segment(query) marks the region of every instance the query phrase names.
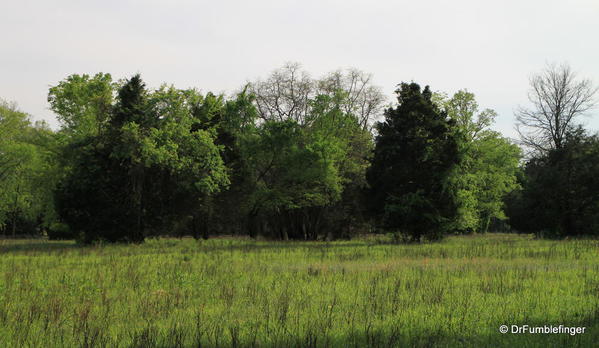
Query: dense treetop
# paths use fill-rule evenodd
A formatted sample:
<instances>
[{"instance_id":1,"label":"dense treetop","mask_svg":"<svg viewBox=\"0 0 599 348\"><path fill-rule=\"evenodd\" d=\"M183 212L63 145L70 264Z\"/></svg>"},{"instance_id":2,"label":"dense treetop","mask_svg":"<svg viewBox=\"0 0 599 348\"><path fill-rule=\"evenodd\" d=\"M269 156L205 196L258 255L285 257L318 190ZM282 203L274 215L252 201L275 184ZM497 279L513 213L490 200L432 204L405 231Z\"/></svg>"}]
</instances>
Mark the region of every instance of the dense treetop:
<instances>
[{"instance_id":1,"label":"dense treetop","mask_svg":"<svg viewBox=\"0 0 599 348\"><path fill-rule=\"evenodd\" d=\"M399 238L416 241L441 238L447 234L512 229L562 236L596 233L598 200L594 194L596 136L574 126L574 119L591 108L594 89L587 80L576 80L569 69L556 70L554 66L530 81L534 92L541 98L534 109L520 109L519 122L533 131L522 139L535 150L522 162L520 147L491 129L496 112L480 108L473 93L463 89L450 96L413 83L401 83L396 92L396 101L388 105L380 88L372 85L370 75L355 69L341 70L314 79L297 64L288 64L262 79L248 83L231 97L165 85L149 89L139 75L115 82L110 74L70 75L49 89L48 102L62 126L55 132L42 123L32 123L29 116L7 101L0 104L0 232L4 234L47 234L53 238L76 238L87 243L100 240L139 242L153 235L189 235L206 238L217 233L306 240L348 238L361 233L392 233ZM543 128L546 123L562 126L559 131Z\"/></svg>"}]
</instances>

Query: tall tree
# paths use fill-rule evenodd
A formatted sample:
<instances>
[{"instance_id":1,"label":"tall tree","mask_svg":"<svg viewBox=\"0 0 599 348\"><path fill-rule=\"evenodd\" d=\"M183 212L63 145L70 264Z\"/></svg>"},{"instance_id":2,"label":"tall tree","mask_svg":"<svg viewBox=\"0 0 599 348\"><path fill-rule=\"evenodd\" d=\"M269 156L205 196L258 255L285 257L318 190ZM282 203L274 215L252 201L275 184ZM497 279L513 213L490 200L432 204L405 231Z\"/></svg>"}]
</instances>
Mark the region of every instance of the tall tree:
<instances>
[{"instance_id":1,"label":"tall tree","mask_svg":"<svg viewBox=\"0 0 599 348\"><path fill-rule=\"evenodd\" d=\"M69 136L76 139L80 139L90 135L97 135L105 124L109 118L117 85L113 82L110 74L98 73L92 77L86 74L81 75L75 74L68 77L49 89L48 100L51 109L56 115L62 126L63 131Z\"/></svg>"},{"instance_id":2,"label":"tall tree","mask_svg":"<svg viewBox=\"0 0 599 348\"><path fill-rule=\"evenodd\" d=\"M313 100L320 95L326 95L341 102L338 108L346 114L352 115L363 129L370 130L376 119L381 115L385 98L380 88L372 84L372 76L356 69L340 70L330 73L319 79L314 79L305 71L301 69L301 65L297 63L289 63L276 70L265 80L259 80L249 84L249 91L255 95L255 101L260 117L265 120L275 120L280 121L291 119L301 125L308 124L313 120L312 113ZM345 96L342 100L335 96L342 92Z\"/></svg>"},{"instance_id":3,"label":"tall tree","mask_svg":"<svg viewBox=\"0 0 599 348\"><path fill-rule=\"evenodd\" d=\"M219 148L214 142L216 134L212 129L203 129L196 124L203 122L195 117L193 111L205 99L193 90L178 90L164 86L155 92L148 92L137 74L121 87L106 127L96 136L90 136L86 146L81 147L73 170L59 191L59 199L62 216L76 231L83 233L86 241L101 240L142 242L146 235L158 233L162 228L169 229L173 221L187 215L195 214L198 201L226 186L228 179Z\"/></svg>"},{"instance_id":4,"label":"tall tree","mask_svg":"<svg viewBox=\"0 0 599 348\"><path fill-rule=\"evenodd\" d=\"M540 73L533 75L530 79L531 89L528 96L533 108L520 107L516 112L517 128L523 144L535 152L545 154L552 149L559 149L563 146L566 135L577 127L579 118L590 110L595 104L595 95L597 90L589 79L578 79L576 74L568 64L549 65Z\"/></svg>"},{"instance_id":5,"label":"tall tree","mask_svg":"<svg viewBox=\"0 0 599 348\"><path fill-rule=\"evenodd\" d=\"M304 239L331 238L351 234L351 228L359 219L359 193L365 184L364 175L371 147L370 133L362 129L354 116L346 113L341 108L347 95L341 91L334 97L319 95L310 100L310 113L306 115L307 123L301 124L291 119L281 121L276 119L259 122L236 134L239 141L239 164L234 171L244 175L233 175L243 178L241 187L235 189L243 199L239 209L247 213L247 228L251 236L262 234L278 238Z\"/></svg>"},{"instance_id":6,"label":"tall tree","mask_svg":"<svg viewBox=\"0 0 599 348\"><path fill-rule=\"evenodd\" d=\"M342 189L342 183L339 175L338 166L344 154L339 138L325 136L320 132L301 128L293 119L280 122L269 121L260 126L255 137L249 138L244 145L244 156L253 178L253 187L249 202L251 206L250 213L261 220L261 233L284 239L316 239L321 231L323 208L339 200Z\"/></svg>"},{"instance_id":7,"label":"tall tree","mask_svg":"<svg viewBox=\"0 0 599 348\"><path fill-rule=\"evenodd\" d=\"M472 231L486 232L493 220L506 220L503 209L505 196L513 190L518 188L517 176L520 154L519 147L489 128L492 124L496 115L495 111L488 109L480 110L474 95L466 90L457 91L451 98L436 95L437 103L446 110L449 116L456 121L455 130L458 136L461 161L451 180L457 191L458 205L458 217L455 222L455 230L466 232Z\"/></svg>"},{"instance_id":8,"label":"tall tree","mask_svg":"<svg viewBox=\"0 0 599 348\"><path fill-rule=\"evenodd\" d=\"M386 99L379 87L372 85L372 75L351 67L345 71L339 70L330 73L317 81L318 94L327 96L334 98L336 94L343 93L345 97L339 107L345 114L354 116L362 129L371 131L374 124L378 117L382 116L383 108Z\"/></svg>"},{"instance_id":9,"label":"tall tree","mask_svg":"<svg viewBox=\"0 0 599 348\"><path fill-rule=\"evenodd\" d=\"M55 140L55 134L43 123L32 124L27 114L18 110L17 106L0 100L0 166L0 231L9 232L13 235L18 234L34 234L49 226L53 222L54 214L52 199L52 192L58 176L56 163Z\"/></svg>"},{"instance_id":10,"label":"tall tree","mask_svg":"<svg viewBox=\"0 0 599 348\"><path fill-rule=\"evenodd\" d=\"M459 161L458 140L453 128L456 122L449 119L445 111L439 109L432 99L432 94L428 86L423 91L417 83L402 83L397 92L398 107L388 109L385 113L385 120L377 124L376 128L378 132L372 165L368 173L368 178L371 188L371 203L374 212L384 228L408 234L413 240L420 240L423 236L432 239L441 238L450 227L456 216L456 197L448 180Z\"/></svg>"},{"instance_id":11,"label":"tall tree","mask_svg":"<svg viewBox=\"0 0 599 348\"><path fill-rule=\"evenodd\" d=\"M288 145L302 151L315 149L316 144L328 143L329 148L319 154L330 162L329 171L317 171L322 160L306 161L302 164L305 171L298 171L295 177L298 187L302 187L323 200L309 202L298 208L277 208L282 212L293 215L294 224L288 228L290 237L317 238L326 230L326 238L352 235L357 228L365 222L363 211L363 190L366 185L365 174L373 148L371 130L375 119L380 116L385 99L379 87L373 86L371 76L355 69L333 72L319 79L314 79L297 64L289 64L274 72L265 80L260 80L249 84L248 89L255 97L254 102L261 121L256 124L258 130L247 144L257 144L260 138L271 139L274 132L282 132L285 128L277 128L276 124L291 121L300 136L294 136L289 139L298 143ZM260 204L254 204L249 214L249 222L263 220L266 209ZM287 172L297 164L279 169L284 163L266 161L266 173ZM261 161L250 155L245 160L252 159L255 163L246 162L252 173L262 172L259 168ZM255 149L244 153L262 154L266 155L275 153L264 145L261 150ZM254 176L262 181L271 178L264 174ZM280 218L280 214L269 213L266 221L274 217ZM290 201L295 200L294 195L287 195ZM318 172L320 176L306 176ZM319 189L329 193L316 193ZM274 180L267 185L277 185ZM295 232L306 228L307 232ZM251 191L262 186L256 185ZM251 222L251 226L261 224Z\"/></svg>"},{"instance_id":12,"label":"tall tree","mask_svg":"<svg viewBox=\"0 0 599 348\"><path fill-rule=\"evenodd\" d=\"M225 101L222 97L207 96L205 102L195 109L194 113L200 122L196 125L204 129L213 129L216 133L215 143L222 148L221 154L229 176L230 184L227 189L223 190L212 196L207 196L207 200L203 202L200 211L203 217L194 221L202 221L202 224L194 224L195 235L207 238L210 233L239 234L252 234L255 230L248 227L248 218L253 217L250 213L251 208L247 203L254 187L254 179L251 172L251 166L247 165L244 147L248 140L254 138L257 134L257 122L258 114L254 102L254 96L244 89L233 98ZM238 209L232 210L232 205Z\"/></svg>"},{"instance_id":13,"label":"tall tree","mask_svg":"<svg viewBox=\"0 0 599 348\"><path fill-rule=\"evenodd\" d=\"M581 127L567 133L564 142L560 148L550 150L547 154L537 156L529 160L524 168L524 175L520 178L522 190L513 193L508 202L508 213L511 225L518 231L531 232L546 236L556 236L561 237L581 235L597 235L599 230L599 183L596 179L599 174L599 137L595 135L589 135Z\"/></svg>"}]
</instances>

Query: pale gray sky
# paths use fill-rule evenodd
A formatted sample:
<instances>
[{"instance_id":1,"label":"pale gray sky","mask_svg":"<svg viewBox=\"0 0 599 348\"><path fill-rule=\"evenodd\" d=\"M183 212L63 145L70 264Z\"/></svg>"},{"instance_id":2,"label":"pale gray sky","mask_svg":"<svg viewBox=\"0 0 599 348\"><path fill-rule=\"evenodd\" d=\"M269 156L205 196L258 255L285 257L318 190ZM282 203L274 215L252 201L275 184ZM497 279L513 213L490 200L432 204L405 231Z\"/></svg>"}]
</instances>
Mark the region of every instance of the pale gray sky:
<instances>
[{"instance_id":1,"label":"pale gray sky","mask_svg":"<svg viewBox=\"0 0 599 348\"><path fill-rule=\"evenodd\" d=\"M299 62L315 76L340 68L354 67L374 74L374 82L390 96L399 82L411 80L451 94L464 87L475 93L481 106L495 109L500 115L494 128L514 137L513 111L519 104L526 105L529 74L542 69L546 62L567 62L581 75L599 83L599 0L513 0L493 1L471 0L386 1L320 0L187 1L183 0L160 1L106 0L101 1L57 0L50 1L0 0L0 98L17 102L22 110L57 125L46 101L48 87L74 73L110 72L117 79L139 72L150 87L158 87L163 81L181 88L196 87L204 91L233 92L246 81L265 76L288 61ZM599 130L599 117L586 121L592 129Z\"/></svg>"}]
</instances>

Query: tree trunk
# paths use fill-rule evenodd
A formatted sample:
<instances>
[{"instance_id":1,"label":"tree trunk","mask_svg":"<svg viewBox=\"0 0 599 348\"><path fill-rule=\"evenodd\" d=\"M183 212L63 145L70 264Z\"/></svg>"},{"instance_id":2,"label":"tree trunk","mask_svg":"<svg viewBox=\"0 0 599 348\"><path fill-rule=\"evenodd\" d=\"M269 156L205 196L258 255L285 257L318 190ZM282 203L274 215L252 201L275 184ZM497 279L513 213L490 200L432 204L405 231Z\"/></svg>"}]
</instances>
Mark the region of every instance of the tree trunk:
<instances>
[{"instance_id":1,"label":"tree trunk","mask_svg":"<svg viewBox=\"0 0 599 348\"><path fill-rule=\"evenodd\" d=\"M143 198L144 170L138 165L133 168L131 173L132 177L132 188L133 200L135 216L135 225L133 234L131 237L131 241L136 242L143 242L144 238L144 227Z\"/></svg>"},{"instance_id":2,"label":"tree trunk","mask_svg":"<svg viewBox=\"0 0 599 348\"><path fill-rule=\"evenodd\" d=\"M203 221L202 228L202 237L204 240L208 240L209 238L209 222L207 219Z\"/></svg>"},{"instance_id":3,"label":"tree trunk","mask_svg":"<svg viewBox=\"0 0 599 348\"><path fill-rule=\"evenodd\" d=\"M248 215L248 220L247 225L248 231L250 238L256 238L256 232L257 228L256 217L253 213L250 212Z\"/></svg>"},{"instance_id":4,"label":"tree trunk","mask_svg":"<svg viewBox=\"0 0 599 348\"><path fill-rule=\"evenodd\" d=\"M280 230L280 235L281 239L285 241L289 240L289 237L287 229L287 223L286 223L284 215L280 214L282 215L279 218L279 222L280 222L279 226Z\"/></svg>"},{"instance_id":5,"label":"tree trunk","mask_svg":"<svg viewBox=\"0 0 599 348\"><path fill-rule=\"evenodd\" d=\"M13 213L12 230L12 237L15 238L16 236L16 227L17 213L16 209Z\"/></svg>"},{"instance_id":6,"label":"tree trunk","mask_svg":"<svg viewBox=\"0 0 599 348\"><path fill-rule=\"evenodd\" d=\"M485 222L482 233L487 233L490 225L490 221L491 219L490 215L486 215L488 216L486 217Z\"/></svg>"},{"instance_id":7,"label":"tree trunk","mask_svg":"<svg viewBox=\"0 0 599 348\"><path fill-rule=\"evenodd\" d=\"M199 239L198 227L197 224L198 224L197 220L197 216L194 214L192 217L191 225L192 229L192 234L195 240Z\"/></svg>"},{"instance_id":8,"label":"tree trunk","mask_svg":"<svg viewBox=\"0 0 599 348\"><path fill-rule=\"evenodd\" d=\"M306 240L307 240L307 232L306 221L305 217L302 217L301 221L302 227L303 239Z\"/></svg>"},{"instance_id":9,"label":"tree trunk","mask_svg":"<svg viewBox=\"0 0 599 348\"><path fill-rule=\"evenodd\" d=\"M14 199L12 228L12 237L14 238L16 235L16 228L18 213L18 198L20 194L20 186L21 185L17 184L16 192Z\"/></svg>"}]
</instances>

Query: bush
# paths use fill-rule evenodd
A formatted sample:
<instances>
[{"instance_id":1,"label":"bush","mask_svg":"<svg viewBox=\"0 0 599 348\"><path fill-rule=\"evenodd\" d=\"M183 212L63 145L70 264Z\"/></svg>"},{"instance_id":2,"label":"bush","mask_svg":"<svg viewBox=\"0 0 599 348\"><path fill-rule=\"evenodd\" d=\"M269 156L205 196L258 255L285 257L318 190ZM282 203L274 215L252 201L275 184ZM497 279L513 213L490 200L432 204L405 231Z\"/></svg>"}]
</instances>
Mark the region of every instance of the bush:
<instances>
[{"instance_id":1,"label":"bush","mask_svg":"<svg viewBox=\"0 0 599 348\"><path fill-rule=\"evenodd\" d=\"M71 230L67 224L58 222L56 222L51 224L47 231L48 238L51 240L59 240L76 239L76 234Z\"/></svg>"}]
</instances>

